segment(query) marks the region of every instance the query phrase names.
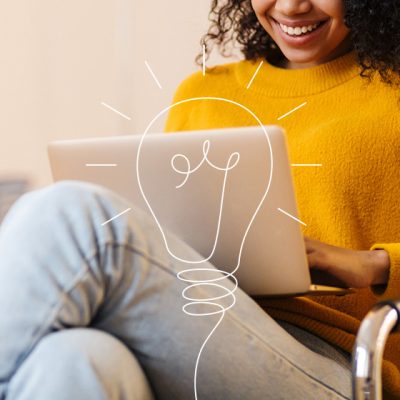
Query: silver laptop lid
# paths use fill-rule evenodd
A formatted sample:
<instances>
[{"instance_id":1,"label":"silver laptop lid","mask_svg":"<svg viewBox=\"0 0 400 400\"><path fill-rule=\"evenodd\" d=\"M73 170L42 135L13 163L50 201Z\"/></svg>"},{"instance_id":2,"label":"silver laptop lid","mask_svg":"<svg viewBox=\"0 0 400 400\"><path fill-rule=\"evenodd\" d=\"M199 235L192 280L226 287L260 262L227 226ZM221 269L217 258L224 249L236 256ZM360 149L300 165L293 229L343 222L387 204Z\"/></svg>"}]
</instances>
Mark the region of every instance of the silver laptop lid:
<instances>
[{"instance_id":1,"label":"silver laptop lid","mask_svg":"<svg viewBox=\"0 0 400 400\"><path fill-rule=\"evenodd\" d=\"M285 213L298 217L284 131L279 126L268 126L263 129L259 127L248 127L172 133L149 134L145 137L139 136L129 136L54 142L48 148L54 179L80 179L104 185L126 197L136 206L152 214L162 228L170 230L184 240L219 269L235 273L241 287L250 294L259 295L285 294L306 292L311 285L304 244L299 223ZM116 167L102 168L90 167L89 164L116 164ZM179 257L179 249L170 248L171 253Z\"/></svg>"}]
</instances>

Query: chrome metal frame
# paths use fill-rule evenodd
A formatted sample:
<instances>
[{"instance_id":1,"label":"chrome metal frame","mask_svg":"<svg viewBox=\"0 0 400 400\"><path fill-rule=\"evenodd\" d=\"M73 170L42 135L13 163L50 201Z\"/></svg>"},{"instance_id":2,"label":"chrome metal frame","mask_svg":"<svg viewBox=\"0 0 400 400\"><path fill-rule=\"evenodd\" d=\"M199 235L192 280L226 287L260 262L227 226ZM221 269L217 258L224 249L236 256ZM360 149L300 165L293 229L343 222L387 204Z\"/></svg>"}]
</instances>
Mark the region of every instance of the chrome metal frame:
<instances>
[{"instance_id":1,"label":"chrome metal frame","mask_svg":"<svg viewBox=\"0 0 400 400\"><path fill-rule=\"evenodd\" d=\"M384 348L388 337L391 332L400 331L400 300L397 301L387 301L379 303L371 310L363 320L357 335L356 341L353 352L352 376L353 380L353 400L382 400L381 368Z\"/></svg>"}]
</instances>

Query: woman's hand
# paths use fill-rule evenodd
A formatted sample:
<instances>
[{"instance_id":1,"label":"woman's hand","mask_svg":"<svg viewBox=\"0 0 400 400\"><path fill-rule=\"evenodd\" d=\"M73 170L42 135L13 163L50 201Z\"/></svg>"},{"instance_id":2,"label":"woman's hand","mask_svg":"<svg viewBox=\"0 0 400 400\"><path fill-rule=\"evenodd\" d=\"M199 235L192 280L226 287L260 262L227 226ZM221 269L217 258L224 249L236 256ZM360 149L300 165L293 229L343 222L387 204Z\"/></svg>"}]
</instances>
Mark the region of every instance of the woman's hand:
<instances>
[{"instance_id":1,"label":"woman's hand","mask_svg":"<svg viewBox=\"0 0 400 400\"><path fill-rule=\"evenodd\" d=\"M373 285L387 283L388 279L390 263L388 253L384 250L353 250L330 245L304 236L305 243L308 262L310 268L324 271L337 278L349 287L358 288L364 288Z\"/></svg>"}]
</instances>

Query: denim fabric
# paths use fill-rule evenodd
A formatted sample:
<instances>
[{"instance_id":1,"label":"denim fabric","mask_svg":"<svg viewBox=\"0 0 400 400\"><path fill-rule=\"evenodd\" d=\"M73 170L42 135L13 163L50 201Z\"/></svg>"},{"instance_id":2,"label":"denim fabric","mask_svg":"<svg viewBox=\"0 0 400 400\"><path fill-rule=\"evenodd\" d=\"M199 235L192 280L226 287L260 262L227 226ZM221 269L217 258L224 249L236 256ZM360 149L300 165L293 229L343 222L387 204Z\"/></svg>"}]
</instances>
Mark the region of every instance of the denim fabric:
<instances>
[{"instance_id":1,"label":"denim fabric","mask_svg":"<svg viewBox=\"0 0 400 400\"><path fill-rule=\"evenodd\" d=\"M88 183L67 181L28 193L20 198L7 215L0 230L0 398L49 400L70 399L136 399L135 387L124 380L137 379L144 400L151 396L140 374L142 369L156 400L195 399L194 373L197 357L204 342L223 315L191 316L181 310L188 301L182 297L182 291L190 285L177 278L177 273L188 268L188 264L177 260L169 254L157 225L151 216L107 189ZM202 351L197 370L197 399L225 399L292 399L349 399L351 391L351 373L348 367L307 347L290 334L268 315L248 296L239 289L235 292L236 304L227 311ZM181 259L202 261L199 254L169 231L164 230L169 248ZM186 293L190 298L203 299L218 297L218 290L211 285L196 285ZM204 276L221 276L210 263L203 261L195 266L206 269ZM189 310L200 313L208 306L193 304ZM225 278L223 284L229 291L234 288L233 282ZM140 363L141 370L132 366L130 355ZM108 347L118 346L120 356L116 357ZM230 298L220 298L221 307L227 306ZM108 223L102 224L130 207L131 209ZM130 361L132 373L123 374ZM120 375L120 379L108 379L109 375ZM106 336L99 339L100 331L106 332ZM73 358L68 350L73 346Z\"/></svg>"},{"instance_id":2,"label":"denim fabric","mask_svg":"<svg viewBox=\"0 0 400 400\"><path fill-rule=\"evenodd\" d=\"M123 343L107 333L90 328L72 328L58 331L45 335L38 343L13 376L8 387L7 400L59 400L92 399L102 400L115 399L144 400L153 400L151 389L143 372L135 357Z\"/></svg>"},{"instance_id":3,"label":"denim fabric","mask_svg":"<svg viewBox=\"0 0 400 400\"><path fill-rule=\"evenodd\" d=\"M326 357L337 363L341 364L345 369L351 370L352 366L352 359L351 355L340 348L329 343L325 341L321 338L301 328L291 324L285 321L276 320L279 324L282 327L297 340L313 351Z\"/></svg>"}]
</instances>

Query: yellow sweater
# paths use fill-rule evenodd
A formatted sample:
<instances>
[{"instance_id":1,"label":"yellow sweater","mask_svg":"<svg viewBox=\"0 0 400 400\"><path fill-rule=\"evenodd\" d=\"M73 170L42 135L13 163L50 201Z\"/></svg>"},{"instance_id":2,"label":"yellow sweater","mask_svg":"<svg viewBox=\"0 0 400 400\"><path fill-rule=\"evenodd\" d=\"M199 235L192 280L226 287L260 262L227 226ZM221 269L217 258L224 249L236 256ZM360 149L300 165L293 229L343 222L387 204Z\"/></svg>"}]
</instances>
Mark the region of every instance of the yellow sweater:
<instances>
[{"instance_id":1,"label":"yellow sweater","mask_svg":"<svg viewBox=\"0 0 400 400\"><path fill-rule=\"evenodd\" d=\"M386 288L366 288L347 296L301 297L284 300L269 300L261 305L271 316L300 326L351 353L360 321L378 300L400 297L400 92L382 83L377 75L370 84L360 77L354 51L339 58L319 66L298 70L288 70L276 67L265 61L253 79L261 60L230 63L211 68L203 77L202 72L195 73L182 82L174 97L174 102L194 97L223 97L242 104L254 112L263 124L278 124L286 129L290 163L322 163L321 167L292 167L299 217L307 226L301 225L303 234L326 243L351 249L384 248L390 255L390 278ZM256 125L255 121L249 114L233 104L214 100L204 100L184 103L171 109L165 127L165 132L187 130ZM400 334L392 334L386 348L383 369L383 381L386 399L400 399ZM282 119L277 119L304 102L308 103Z\"/></svg>"}]
</instances>

